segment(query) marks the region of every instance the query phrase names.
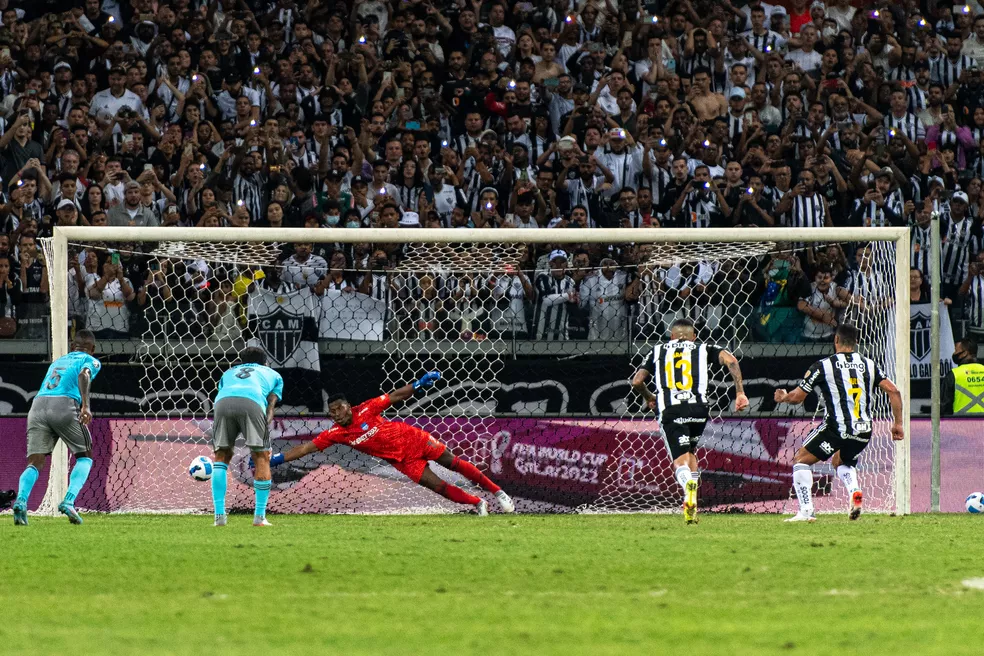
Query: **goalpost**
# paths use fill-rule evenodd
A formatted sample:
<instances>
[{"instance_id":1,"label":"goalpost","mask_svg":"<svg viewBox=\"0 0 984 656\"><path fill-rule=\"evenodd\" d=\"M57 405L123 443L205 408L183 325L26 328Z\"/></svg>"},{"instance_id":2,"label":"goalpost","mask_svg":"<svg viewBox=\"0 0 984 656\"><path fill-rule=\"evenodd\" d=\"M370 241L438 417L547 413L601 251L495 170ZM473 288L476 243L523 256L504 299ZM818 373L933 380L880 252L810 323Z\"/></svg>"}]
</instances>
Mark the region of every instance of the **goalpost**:
<instances>
[{"instance_id":1,"label":"goalpost","mask_svg":"<svg viewBox=\"0 0 984 656\"><path fill-rule=\"evenodd\" d=\"M442 368L446 379L433 393L387 413L429 431L472 460L518 498L520 512L641 512L677 510L679 498L658 424L629 391L627 379L677 316L696 318L701 339L730 349L743 363L755 361L760 390L796 382L768 371L772 358L812 361L832 352L832 345L762 341L756 332L770 320L769 299L784 290L771 279L808 246L871 244L861 257L865 288L851 297L843 316L861 328L860 351L878 361L903 392L905 441L891 442L889 402L879 393L872 442L861 459L861 478L871 510L906 514L910 511L909 421L909 234L906 228L608 229L572 230L468 229L371 229L58 227L42 245L51 273L52 358L68 352L69 250L85 246L99 252L139 250L161 271L196 288L196 298L216 298L208 283L238 295L238 305L203 301L193 307L240 313L220 326L206 317L175 316L160 298L147 300L151 316L142 335L96 357L125 358L119 369L136 381L142 416L105 422L100 406L102 379L94 384L95 458L105 462L77 503L82 508L114 512L206 512L210 506L207 487L193 483L183 470L192 457L209 453L209 418L215 382L244 344L262 345L278 368L306 348L333 371L295 371L284 383L313 388L303 401L285 404L290 419L275 422L275 449L312 436L327 426L324 386L341 392L358 368L385 392L430 368ZM702 503L719 512L775 512L787 510L792 454L818 419L816 410L801 414L772 408L763 390L747 418L730 413L735 392L723 374L708 387L713 416L699 450ZM632 264L617 265L612 280L633 280L631 305L617 302L624 331L610 336L594 322L596 308L587 306L588 334L546 341L516 337L524 288L517 282L518 306L495 292L498 280L514 274L527 244L562 249L573 244L633 252ZM405 255L384 282L391 290L387 307L327 314L314 294L304 293L280 316L297 330L260 334L259 308L289 305L294 294L247 295L243 285L261 269L269 272L283 243L396 245ZM448 512L452 507L401 477L384 462L334 446L287 472L275 472L272 512ZM568 362L579 373L550 384L544 400L508 402L502 398L538 385L503 381L517 359L531 358L531 370L543 364L561 378ZM54 510L66 490L71 459L60 442L53 455L42 512ZM244 450L238 446L230 484L231 505L253 498ZM831 472L820 472L818 510L841 511L847 501ZM603 353L611 381L585 393L577 380ZM354 341L337 326L371 325L376 332ZM590 393L589 410L568 411L568 398ZM599 291L590 301L600 307L613 299ZM535 270L549 274L549 264L540 261ZM539 313L525 324L536 332ZM561 299L575 308L581 296ZM347 294L331 292L344 307ZM454 474L437 467L438 474L453 480ZM767 262L780 263L763 274Z\"/></svg>"}]
</instances>

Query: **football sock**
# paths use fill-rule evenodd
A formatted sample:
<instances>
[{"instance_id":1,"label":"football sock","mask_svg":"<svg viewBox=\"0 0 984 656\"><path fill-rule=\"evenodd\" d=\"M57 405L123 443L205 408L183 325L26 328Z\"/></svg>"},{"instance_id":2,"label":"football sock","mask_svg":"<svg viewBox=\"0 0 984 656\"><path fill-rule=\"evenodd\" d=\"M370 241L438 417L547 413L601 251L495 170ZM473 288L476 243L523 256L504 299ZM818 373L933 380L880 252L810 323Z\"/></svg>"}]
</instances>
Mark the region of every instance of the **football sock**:
<instances>
[{"instance_id":1,"label":"football sock","mask_svg":"<svg viewBox=\"0 0 984 656\"><path fill-rule=\"evenodd\" d=\"M18 493L15 503L18 505L26 505L30 494L39 476L38 470L32 465L28 466L21 475L19 479Z\"/></svg>"},{"instance_id":2,"label":"football sock","mask_svg":"<svg viewBox=\"0 0 984 656\"><path fill-rule=\"evenodd\" d=\"M264 481L254 480L255 502L255 506L254 517L265 517L266 513L267 504L271 488L272 481L268 480Z\"/></svg>"},{"instance_id":3,"label":"football sock","mask_svg":"<svg viewBox=\"0 0 984 656\"><path fill-rule=\"evenodd\" d=\"M480 472L480 470L471 463L455 456L450 469L461 474L470 481L480 486L484 489L492 493L498 492L501 488Z\"/></svg>"},{"instance_id":4,"label":"football sock","mask_svg":"<svg viewBox=\"0 0 984 656\"><path fill-rule=\"evenodd\" d=\"M77 458L76 462L70 473L68 489L64 499L65 503L74 505L77 496L88 478L93 462L91 458Z\"/></svg>"},{"instance_id":5,"label":"football sock","mask_svg":"<svg viewBox=\"0 0 984 656\"><path fill-rule=\"evenodd\" d=\"M211 486L214 509L216 515L226 515L226 510L227 471L228 467L227 463L215 462L211 482Z\"/></svg>"},{"instance_id":6,"label":"football sock","mask_svg":"<svg viewBox=\"0 0 984 656\"><path fill-rule=\"evenodd\" d=\"M458 487L444 482L434 491L453 502L461 504L474 505L478 504L481 500L477 497L470 494Z\"/></svg>"},{"instance_id":7,"label":"football sock","mask_svg":"<svg viewBox=\"0 0 984 656\"><path fill-rule=\"evenodd\" d=\"M836 470L838 478L843 482L849 494L850 494L859 489L859 486L856 467L844 465L839 465Z\"/></svg>"},{"instance_id":8,"label":"football sock","mask_svg":"<svg viewBox=\"0 0 984 656\"><path fill-rule=\"evenodd\" d=\"M812 489L813 479L811 466L804 464L795 464L793 468L793 479L794 487L799 503L801 514L812 514L814 511L812 500Z\"/></svg>"},{"instance_id":9,"label":"football sock","mask_svg":"<svg viewBox=\"0 0 984 656\"><path fill-rule=\"evenodd\" d=\"M688 465L680 465L675 471L675 478L679 485L685 490L687 482L692 478L692 473Z\"/></svg>"}]
</instances>

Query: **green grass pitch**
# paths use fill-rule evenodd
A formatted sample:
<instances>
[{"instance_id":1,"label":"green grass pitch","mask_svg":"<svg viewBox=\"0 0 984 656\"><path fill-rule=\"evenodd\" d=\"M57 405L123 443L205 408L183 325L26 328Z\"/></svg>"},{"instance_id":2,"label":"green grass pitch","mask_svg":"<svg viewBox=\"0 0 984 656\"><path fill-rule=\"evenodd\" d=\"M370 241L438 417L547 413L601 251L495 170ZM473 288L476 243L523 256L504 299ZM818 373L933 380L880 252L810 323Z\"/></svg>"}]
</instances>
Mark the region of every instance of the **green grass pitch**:
<instances>
[{"instance_id":1,"label":"green grass pitch","mask_svg":"<svg viewBox=\"0 0 984 656\"><path fill-rule=\"evenodd\" d=\"M0 525L0 597L5 615L0 623L0 653L5 654L459 654L750 654L984 654L984 592L972 585L984 576L984 518L967 515L892 517L865 515L859 523L824 515L815 525L783 524L779 516L704 515L699 526L684 526L680 516L428 516L424 517L272 516L273 529L253 529L247 516L232 516L226 529L212 528L210 516L87 516L85 526L71 526L64 518L32 518L29 528L14 527L8 514Z\"/></svg>"}]
</instances>

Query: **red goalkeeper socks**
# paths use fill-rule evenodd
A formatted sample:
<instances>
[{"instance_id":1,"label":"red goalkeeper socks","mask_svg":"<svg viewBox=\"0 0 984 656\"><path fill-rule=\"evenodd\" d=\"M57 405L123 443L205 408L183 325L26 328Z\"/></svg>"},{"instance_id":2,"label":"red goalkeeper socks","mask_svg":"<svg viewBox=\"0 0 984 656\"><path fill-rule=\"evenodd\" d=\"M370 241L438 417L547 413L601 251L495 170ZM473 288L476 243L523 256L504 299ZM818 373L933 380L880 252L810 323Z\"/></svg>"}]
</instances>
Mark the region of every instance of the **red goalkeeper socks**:
<instances>
[{"instance_id":1,"label":"red goalkeeper socks","mask_svg":"<svg viewBox=\"0 0 984 656\"><path fill-rule=\"evenodd\" d=\"M487 491L493 493L499 492L501 488L480 472L480 470L471 463L456 456L451 465L451 470L461 474L470 481L478 485Z\"/></svg>"},{"instance_id":2,"label":"red goalkeeper socks","mask_svg":"<svg viewBox=\"0 0 984 656\"><path fill-rule=\"evenodd\" d=\"M470 505L476 505L481 501L479 498L468 493L456 486L442 482L440 486L434 491L455 503Z\"/></svg>"}]
</instances>

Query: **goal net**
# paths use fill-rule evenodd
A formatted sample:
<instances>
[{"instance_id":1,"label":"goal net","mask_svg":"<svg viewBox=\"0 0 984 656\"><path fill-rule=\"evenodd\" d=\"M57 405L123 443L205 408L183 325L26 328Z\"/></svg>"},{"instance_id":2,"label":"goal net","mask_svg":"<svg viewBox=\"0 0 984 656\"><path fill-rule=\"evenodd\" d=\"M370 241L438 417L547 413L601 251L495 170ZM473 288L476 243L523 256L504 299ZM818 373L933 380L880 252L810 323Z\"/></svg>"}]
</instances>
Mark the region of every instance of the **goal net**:
<instances>
[{"instance_id":1,"label":"goal net","mask_svg":"<svg viewBox=\"0 0 984 656\"><path fill-rule=\"evenodd\" d=\"M496 231L499 241L472 237L482 231L199 229L155 229L153 233L72 227L43 244L48 261L67 274L52 277L53 312L97 332L104 370L93 386L94 472L76 505L89 510L113 512L210 512L210 488L189 478L185 468L197 455L210 455L211 413L218 379L248 345L262 348L284 379L284 397L271 430L274 451L283 451L330 427L325 399L341 391L354 404L404 385L431 369L443 372L438 386L387 412L389 418L421 427L473 462L514 496L519 512L649 512L677 510L681 497L658 421L631 392L628 380L678 317L695 321L699 340L730 349L741 361L750 411L733 413L734 389L725 370L713 367L708 392L712 417L699 447L701 507L720 512L779 512L791 509L791 458L823 414L812 397L804 406L775 406L773 389L793 387L812 362L833 352L831 334L838 321L850 321L861 329L860 348L907 391L908 346L899 349L899 327L909 323L898 267L907 271L907 249L896 247L905 231L871 228L823 233L785 229L738 233L752 242L713 230L719 240L692 241L699 230L607 230L586 244L583 231ZM340 445L274 469L271 513L425 513L460 509L408 480L385 462ZM869 509L886 512L908 511L907 446L890 440L891 412L885 397L878 395L873 437L858 466ZM248 452L240 443L230 468L229 509L251 511L253 500ZM817 465L817 509L840 512L848 503L831 467ZM57 505L71 462L54 458L45 504ZM432 463L439 476L468 488L472 484ZM69 338L59 330L52 336L56 355Z\"/></svg>"}]
</instances>

